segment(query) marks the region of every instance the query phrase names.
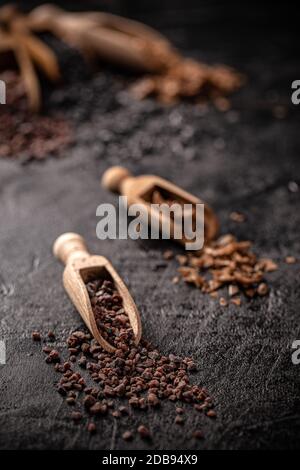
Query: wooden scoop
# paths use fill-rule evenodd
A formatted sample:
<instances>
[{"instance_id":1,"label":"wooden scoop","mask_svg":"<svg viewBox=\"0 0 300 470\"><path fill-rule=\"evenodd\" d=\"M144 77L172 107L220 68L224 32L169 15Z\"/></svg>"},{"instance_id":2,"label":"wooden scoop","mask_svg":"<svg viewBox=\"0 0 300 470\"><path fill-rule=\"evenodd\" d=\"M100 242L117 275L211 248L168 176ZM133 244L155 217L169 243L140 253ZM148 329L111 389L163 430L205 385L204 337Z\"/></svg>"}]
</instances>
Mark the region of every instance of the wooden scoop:
<instances>
[{"instance_id":1,"label":"wooden scoop","mask_svg":"<svg viewBox=\"0 0 300 470\"><path fill-rule=\"evenodd\" d=\"M179 60L178 54L167 39L156 31L138 22L107 13L101 12L81 12L73 13L65 11L55 5L47 4L36 7L28 16L27 20L31 30L39 32L48 30L72 46L96 55L105 60L141 71L151 72L164 70L168 64Z\"/></svg>"},{"instance_id":2,"label":"wooden scoop","mask_svg":"<svg viewBox=\"0 0 300 470\"><path fill-rule=\"evenodd\" d=\"M86 283L95 279L107 279L113 281L115 287L122 298L124 309L129 319L134 335L136 344L140 342L142 330L140 316L136 306L126 286L109 261L104 257L89 254L84 240L79 234L73 233L65 233L57 238L53 246L53 254L66 265L63 275L63 283L66 291L92 334L99 344L108 352L113 352L116 348L106 341L98 330L86 286Z\"/></svg>"},{"instance_id":3,"label":"wooden scoop","mask_svg":"<svg viewBox=\"0 0 300 470\"><path fill-rule=\"evenodd\" d=\"M154 191L157 191L165 195L166 198L172 199L176 202L184 204L195 204L204 203L200 199L189 193L172 183L160 177L152 175L143 175L135 177L125 168L118 166L113 166L104 173L102 179L102 186L105 188L128 197L128 205L136 204L144 204L147 208L149 216L152 209L150 205ZM217 235L219 230L219 225L218 220L212 209L206 203L204 207L205 233L205 241L213 240ZM184 245L187 241L183 238L179 240L175 239ZM164 215L160 213L161 219ZM171 229L171 234L174 232Z\"/></svg>"}]
</instances>

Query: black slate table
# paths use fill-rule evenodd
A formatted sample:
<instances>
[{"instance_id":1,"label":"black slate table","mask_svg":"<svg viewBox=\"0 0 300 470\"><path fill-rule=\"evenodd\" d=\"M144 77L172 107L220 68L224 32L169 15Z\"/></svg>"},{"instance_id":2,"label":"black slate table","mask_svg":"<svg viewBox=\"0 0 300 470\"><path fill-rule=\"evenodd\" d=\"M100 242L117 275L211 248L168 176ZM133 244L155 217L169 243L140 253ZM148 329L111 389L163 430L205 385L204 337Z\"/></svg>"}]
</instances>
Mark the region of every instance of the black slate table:
<instances>
[{"instance_id":1,"label":"black slate table","mask_svg":"<svg viewBox=\"0 0 300 470\"><path fill-rule=\"evenodd\" d=\"M150 427L154 436L151 449L177 449L300 448L300 415L299 402L300 366L292 365L292 342L300 337L299 321L300 289L299 263L288 265L283 261L286 255L300 256L300 193L291 191L299 181L299 126L300 108L291 104L291 82L298 78L298 62L291 52L292 35L278 20L270 23L267 11L217 4L200 6L196 1L185 13L179 1L163 11L154 1L151 11L137 2L112 2L112 10L138 18L160 29L186 53L206 62L224 62L247 74L248 81L244 88L232 97L232 108L223 114L210 106L205 110L188 103L165 107L153 101L135 102L125 90L124 77L118 72L101 70L93 74L83 73L83 67L76 54L52 39L51 44L59 50L67 80L61 88L52 92L46 89L46 105L51 109L59 109L74 122L76 133L75 144L60 157L22 165L16 161L0 160L0 254L0 340L6 341L7 363L0 366L0 449L142 449L146 445L137 438L129 445L120 438L123 431L142 422ZM141 311L144 335L165 352L193 356L199 366L193 380L206 386L214 398L218 417L215 421L205 419L192 409L187 411L186 430L201 426L206 438L198 444L173 425L174 409L169 403L144 415L135 414L126 422L105 418L98 423L99 434L91 438L82 426L74 426L69 419L69 409L55 389L56 373L45 363L39 345L31 341L31 330L47 331L53 329L62 345L68 333L82 324L80 318L66 296L61 283L62 267L51 255L53 240L63 231L76 231L86 237L90 250L109 257L127 283ZM169 243L96 240L96 207L103 202L116 203L116 197L100 187L99 181L104 169L113 164L125 164L134 174L153 173L168 178L210 203L219 216L223 233L231 232L240 238L253 240L255 252L279 262L279 270L267 276L271 291L266 298L244 301L241 307L222 308L215 300L184 284L172 284L171 279L176 273L176 262L162 263L162 251L173 246ZM232 210L242 211L248 218L242 225L228 219Z\"/></svg>"}]
</instances>

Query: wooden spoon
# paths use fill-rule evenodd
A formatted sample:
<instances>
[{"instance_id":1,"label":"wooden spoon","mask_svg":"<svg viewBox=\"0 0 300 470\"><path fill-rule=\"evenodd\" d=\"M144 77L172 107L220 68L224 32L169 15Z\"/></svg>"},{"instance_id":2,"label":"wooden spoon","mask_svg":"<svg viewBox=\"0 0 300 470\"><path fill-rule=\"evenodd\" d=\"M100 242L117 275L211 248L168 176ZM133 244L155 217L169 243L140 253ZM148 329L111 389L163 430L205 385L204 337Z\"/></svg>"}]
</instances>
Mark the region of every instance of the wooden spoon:
<instances>
[{"instance_id":1,"label":"wooden spoon","mask_svg":"<svg viewBox=\"0 0 300 470\"><path fill-rule=\"evenodd\" d=\"M203 204L203 201L172 183L160 177L152 175L143 175L135 177L125 168L118 166L113 166L104 173L101 181L103 187L114 192L118 192L128 198L128 205L137 204L143 204L147 209L149 216L151 212L151 208L150 204L154 191L163 192L167 197L177 202L185 204ZM213 240L217 235L219 230L219 223L217 218L212 209L206 203L204 209L205 231L205 241ZM183 244L187 243L185 237L176 240ZM160 221L164 215L160 213ZM171 229L171 234L174 232Z\"/></svg>"},{"instance_id":2,"label":"wooden spoon","mask_svg":"<svg viewBox=\"0 0 300 470\"><path fill-rule=\"evenodd\" d=\"M112 280L115 286L123 300L123 305L129 319L134 335L136 344L138 344L141 338L142 329L140 316L136 306L126 286L109 261L104 257L89 254L84 240L79 234L73 233L65 233L57 238L53 246L53 254L66 265L63 275L63 281L64 287L88 328L99 344L108 352L113 352L116 348L106 341L102 336L97 327L86 285L90 280L102 278Z\"/></svg>"}]
</instances>

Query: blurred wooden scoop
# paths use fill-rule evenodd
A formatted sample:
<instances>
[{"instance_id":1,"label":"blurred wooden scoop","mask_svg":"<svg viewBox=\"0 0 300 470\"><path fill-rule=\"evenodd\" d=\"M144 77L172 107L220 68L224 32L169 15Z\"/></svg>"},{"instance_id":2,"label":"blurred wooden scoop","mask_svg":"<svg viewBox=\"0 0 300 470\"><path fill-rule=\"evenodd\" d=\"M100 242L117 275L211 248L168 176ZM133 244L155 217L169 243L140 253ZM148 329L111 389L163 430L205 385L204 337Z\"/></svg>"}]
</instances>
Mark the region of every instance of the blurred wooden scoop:
<instances>
[{"instance_id":1,"label":"blurred wooden scoop","mask_svg":"<svg viewBox=\"0 0 300 470\"><path fill-rule=\"evenodd\" d=\"M65 233L57 238L53 246L53 254L66 265L63 275L63 281L64 287L88 328L99 344L107 351L111 352L115 351L115 347L113 346L104 339L97 327L90 300L85 283L95 279L104 279L111 280L115 286L123 300L123 306L131 325L135 339L135 343L138 344L141 338L142 329L140 316L136 306L126 286L111 264L105 257L89 254L84 240L79 234L73 233Z\"/></svg>"},{"instance_id":2,"label":"blurred wooden scoop","mask_svg":"<svg viewBox=\"0 0 300 470\"><path fill-rule=\"evenodd\" d=\"M107 13L101 12L68 12L52 4L44 4L34 9L28 16L28 20L31 30L38 32L43 31L49 31L71 45L89 54L95 55L109 62L139 70L151 72L160 70L165 68L167 63L178 60L178 54L166 38L151 28L138 22Z\"/></svg>"},{"instance_id":3,"label":"blurred wooden scoop","mask_svg":"<svg viewBox=\"0 0 300 470\"><path fill-rule=\"evenodd\" d=\"M120 193L128 198L128 205L137 204L144 204L152 221L155 216L155 211L150 204L160 204L173 202L181 204L190 204L194 205L203 203L203 201L172 183L164 179L154 175L143 175L135 177L125 168L118 166L110 167L103 175L102 180L102 186L112 191ZM213 239L217 236L219 228L219 222L213 210L205 202L204 206L205 240L208 241ZM163 226L162 222L163 214L157 211L157 215L160 219L160 226ZM186 240L183 235L182 239L175 239L182 244L186 244ZM171 236L174 232L174 226L171 231Z\"/></svg>"}]
</instances>

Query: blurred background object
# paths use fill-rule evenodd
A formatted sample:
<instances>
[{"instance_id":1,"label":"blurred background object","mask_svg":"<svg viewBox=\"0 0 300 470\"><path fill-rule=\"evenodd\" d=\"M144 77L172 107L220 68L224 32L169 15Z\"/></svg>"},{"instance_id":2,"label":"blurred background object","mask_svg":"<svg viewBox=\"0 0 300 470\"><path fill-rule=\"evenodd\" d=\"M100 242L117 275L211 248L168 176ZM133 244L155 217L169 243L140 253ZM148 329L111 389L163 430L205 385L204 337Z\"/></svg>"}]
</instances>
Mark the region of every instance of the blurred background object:
<instances>
[{"instance_id":1,"label":"blurred background object","mask_svg":"<svg viewBox=\"0 0 300 470\"><path fill-rule=\"evenodd\" d=\"M242 76L225 66L209 66L190 59L184 59L168 40L154 30L141 23L104 12L90 12L70 13L52 4L42 5L34 9L28 14L24 14L15 6L8 4L0 9L0 38L1 42L0 59L4 62L3 68L10 66L6 56L12 55L23 82L28 97L29 107L32 111L39 111L41 107L41 90L35 67L37 66L50 81L58 81L60 77L58 61L54 53L36 34L46 32L51 34L75 48L86 58L100 59L110 64L151 74L133 87L133 91L136 97L141 99L151 95L157 96L164 103L174 103L182 98L217 99L241 87Z\"/></svg>"}]
</instances>

